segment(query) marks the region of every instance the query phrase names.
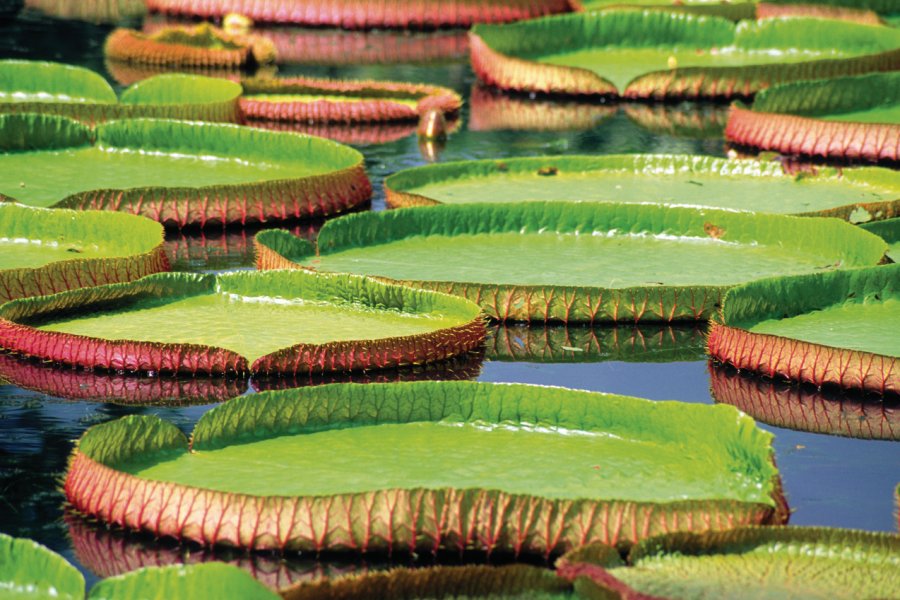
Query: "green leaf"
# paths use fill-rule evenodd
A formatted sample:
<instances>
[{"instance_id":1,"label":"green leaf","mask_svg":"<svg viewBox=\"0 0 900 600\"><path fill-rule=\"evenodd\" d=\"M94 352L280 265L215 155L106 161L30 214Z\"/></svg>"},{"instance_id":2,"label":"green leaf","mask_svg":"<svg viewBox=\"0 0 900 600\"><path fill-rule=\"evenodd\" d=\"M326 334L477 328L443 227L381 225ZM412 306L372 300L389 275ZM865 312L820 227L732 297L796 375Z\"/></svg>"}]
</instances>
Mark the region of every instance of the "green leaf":
<instances>
[{"instance_id":1,"label":"green leaf","mask_svg":"<svg viewBox=\"0 0 900 600\"><path fill-rule=\"evenodd\" d=\"M783 113L817 117L829 120L895 123L900 119L900 73L876 73L862 76L800 82L780 85L761 92L755 99L752 107L755 112ZM870 114L873 120L866 118L866 113ZM877 95L871 92L877 88Z\"/></svg>"},{"instance_id":2,"label":"green leaf","mask_svg":"<svg viewBox=\"0 0 900 600\"><path fill-rule=\"evenodd\" d=\"M646 540L633 547L628 558L629 566L625 567L601 557L597 560L576 551L562 560L570 563L600 567L613 577L612 581L588 577L576 582L576 589L586 592L588 588L615 590L614 598L627 598L639 593L657 597L689 599L718 597L767 598L887 598L896 594L896 578L900 563L900 539L895 535L841 529L789 527L744 528L700 534L678 533Z\"/></svg>"},{"instance_id":3,"label":"green leaf","mask_svg":"<svg viewBox=\"0 0 900 600\"><path fill-rule=\"evenodd\" d=\"M238 83L218 78L183 75L161 75L139 83L125 91L119 101L111 87L100 75L84 68L48 62L13 60L1 60L0 65L0 113L46 113L67 116L90 123L120 118L151 117L234 122L238 120L237 102L242 90Z\"/></svg>"},{"instance_id":4,"label":"green leaf","mask_svg":"<svg viewBox=\"0 0 900 600\"><path fill-rule=\"evenodd\" d=\"M624 544L668 528L706 528L716 523L778 522L783 516L777 473L772 462L771 435L755 427L752 420L730 407L653 401L555 388L463 382L426 382L402 384L331 385L242 396L207 412L195 426L190 452L174 425L163 425L157 418L131 417L91 428L84 435L72 459L66 482L67 497L78 509L108 520L207 543L221 542L256 548L330 549L467 548L476 546L515 552L552 552L591 540ZM102 469L109 489L94 484L97 470ZM222 527L239 513L244 515L237 526ZM477 531L464 539L453 531ZM191 511L173 514L188 503Z\"/></svg>"},{"instance_id":5,"label":"green leaf","mask_svg":"<svg viewBox=\"0 0 900 600\"><path fill-rule=\"evenodd\" d=\"M177 598L207 599L236 598L251 600L275 600L281 597L257 581L249 574L234 566L214 562L187 566L173 566L141 569L119 576L107 578L95 585L88 596L88 600L129 600L137 598L152 600L167 600Z\"/></svg>"},{"instance_id":6,"label":"green leaf","mask_svg":"<svg viewBox=\"0 0 900 600\"><path fill-rule=\"evenodd\" d=\"M179 225L203 225L209 222L242 223L314 216L339 211L368 199L371 189L362 166L362 154L348 147L316 137L265 131L233 125L150 119L134 119L110 122L98 126L93 132L63 117L35 115L0 115L0 192L30 205L86 209L105 209L140 214L161 222ZM146 81L132 91L152 91L153 81ZM329 195L320 193L327 186Z\"/></svg>"},{"instance_id":7,"label":"green leaf","mask_svg":"<svg viewBox=\"0 0 900 600\"><path fill-rule=\"evenodd\" d=\"M472 349L482 341L485 332L478 307L462 299L344 274L314 274L293 271L264 273L240 272L216 276L175 273L156 274L129 284L118 284L12 302L0 309L7 322L0 330L0 346L55 362L116 370L209 373L245 372L251 362L253 371L263 373L308 373L386 368L444 359Z\"/></svg>"},{"instance_id":8,"label":"green leaf","mask_svg":"<svg viewBox=\"0 0 900 600\"><path fill-rule=\"evenodd\" d=\"M597 201L692 206L775 213L850 217L858 207L874 218L884 219L900 213L900 172L879 168L842 169L820 168L801 177L786 173L780 163L751 160L727 160L702 156L670 155L605 155L601 156L554 156L442 163L398 171L384 181L388 204L395 207L442 203L453 204L483 202L559 201ZM554 176L541 175L551 170Z\"/></svg>"},{"instance_id":9,"label":"green leaf","mask_svg":"<svg viewBox=\"0 0 900 600\"><path fill-rule=\"evenodd\" d=\"M61 556L53 552L44 546L28 539L16 538L0 533L0 595L11 600L20 600L52 598L63 600L81 600L84 595L85 582L81 573Z\"/></svg>"},{"instance_id":10,"label":"green leaf","mask_svg":"<svg viewBox=\"0 0 900 600\"><path fill-rule=\"evenodd\" d=\"M574 94L618 94L631 98L704 97L749 96L774 83L890 70L900 62L900 32L892 28L823 19L767 19L741 22L737 26L726 19L655 10L612 10L559 16L505 25L478 25L473 28L472 64L479 77L487 83L514 90Z\"/></svg>"},{"instance_id":11,"label":"green leaf","mask_svg":"<svg viewBox=\"0 0 900 600\"><path fill-rule=\"evenodd\" d=\"M886 255L895 262L900 262L900 217L881 221L873 221L861 225L862 228L881 237L889 244L889 249Z\"/></svg>"},{"instance_id":12,"label":"green leaf","mask_svg":"<svg viewBox=\"0 0 900 600\"><path fill-rule=\"evenodd\" d=\"M851 225L834 220L632 204L545 202L449 205L356 214L328 222L318 237L318 255L312 254L310 245L283 232L265 232L256 238L260 268L298 268L365 274L461 295L478 302L491 317L501 320L615 321L664 321L704 319L711 314L723 291L735 284L774 274L812 272L840 267L876 264L884 255L885 243Z\"/></svg>"},{"instance_id":13,"label":"green leaf","mask_svg":"<svg viewBox=\"0 0 900 600\"><path fill-rule=\"evenodd\" d=\"M131 215L32 208L9 202L0 203L0 301L54 293L87 286L129 281L151 273L168 270L169 266L163 247L163 229L159 224Z\"/></svg>"}]
</instances>

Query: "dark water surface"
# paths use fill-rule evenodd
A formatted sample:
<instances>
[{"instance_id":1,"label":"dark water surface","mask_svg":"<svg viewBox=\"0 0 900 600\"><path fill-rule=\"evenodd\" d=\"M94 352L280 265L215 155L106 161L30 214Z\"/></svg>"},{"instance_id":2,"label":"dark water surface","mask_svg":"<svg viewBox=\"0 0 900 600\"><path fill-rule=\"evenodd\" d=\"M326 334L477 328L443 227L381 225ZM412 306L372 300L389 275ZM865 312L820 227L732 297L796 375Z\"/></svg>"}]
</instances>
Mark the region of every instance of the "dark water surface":
<instances>
[{"instance_id":1,"label":"dark water surface","mask_svg":"<svg viewBox=\"0 0 900 600\"><path fill-rule=\"evenodd\" d=\"M722 106L672 107L561 103L504 95L477 87L467 61L464 36L454 31L423 35L345 33L287 28L278 31L279 40L295 50L290 57L303 63L279 65L279 73L337 77L394 79L437 83L453 87L467 99L460 126L442 149L421 147L412 130L403 127L331 132L359 143L376 190L371 209L384 209L381 179L399 169L424 164L429 156L450 160L575 153L664 152L724 155ZM218 400L255 390L322 382L193 380L174 382L125 376L98 376L0 357L0 532L32 538L60 552L85 571L88 580L147 564L223 558L243 564L269 583L277 584L359 566L345 557L331 560L205 551L97 527L76 518L64 520L59 486L73 442L88 426L133 413L157 414L189 432L196 420ZM900 408L895 401L837 396L750 380L725 371L711 371L702 355L702 330L556 329L518 327L494 331L484 356L463 358L441 366L355 377L362 382L446 378L543 384L689 402L712 403L711 376L719 389L750 389L746 408L773 398L798 400L796 414L807 415L817 430L862 431L868 436L900 440ZM797 431L761 424L775 435L776 458L793 513L790 523L890 531L896 527L893 490L900 479L900 444L896 441L866 440ZM111 27L26 15L0 22L0 57L54 60L96 69L115 82L103 63L102 44ZM252 266L252 231L170 232L168 245L176 269L200 271L227 270ZM397 56L399 52L429 53L432 63L417 63L414 56L401 57L397 64L363 64ZM107 397L127 401L165 399L166 407L126 406L102 401ZM291 225L292 232L313 239L321 223ZM779 409L770 407L755 416L779 423ZM309 57L316 44L330 52ZM377 138L393 140L378 144L361 142Z\"/></svg>"}]
</instances>

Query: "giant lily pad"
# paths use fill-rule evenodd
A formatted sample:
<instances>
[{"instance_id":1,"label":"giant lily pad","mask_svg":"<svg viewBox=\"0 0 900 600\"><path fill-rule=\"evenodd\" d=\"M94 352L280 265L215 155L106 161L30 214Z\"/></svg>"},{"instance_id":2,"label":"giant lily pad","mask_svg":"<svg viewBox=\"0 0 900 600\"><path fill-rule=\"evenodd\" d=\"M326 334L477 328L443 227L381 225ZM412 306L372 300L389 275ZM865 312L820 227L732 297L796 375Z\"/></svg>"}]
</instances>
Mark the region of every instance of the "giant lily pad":
<instances>
[{"instance_id":1,"label":"giant lily pad","mask_svg":"<svg viewBox=\"0 0 900 600\"><path fill-rule=\"evenodd\" d=\"M900 217L881 221L877 221L865 223L861 227L883 238L889 245L887 256L895 262L900 263Z\"/></svg>"},{"instance_id":2,"label":"giant lily pad","mask_svg":"<svg viewBox=\"0 0 900 600\"><path fill-rule=\"evenodd\" d=\"M371 192L360 152L333 142L313 137L262 131L234 125L147 119L134 119L104 123L93 129L65 118L47 115L0 115L0 193L14 196L28 205L113 210L143 215L163 223L180 226L231 223L249 223L322 216L341 211L368 200Z\"/></svg>"},{"instance_id":3,"label":"giant lily pad","mask_svg":"<svg viewBox=\"0 0 900 600\"><path fill-rule=\"evenodd\" d=\"M853 226L833 219L804 218L646 205L602 203L531 202L526 203L447 205L354 214L326 223L318 238L318 255L312 244L275 229L257 234L257 263L261 269L288 268L359 273L460 295L477 302L494 319L581 322L707 320L726 289L738 283L776 274L802 273L839 267L877 264L885 252L884 241Z\"/></svg>"},{"instance_id":4,"label":"giant lily pad","mask_svg":"<svg viewBox=\"0 0 900 600\"><path fill-rule=\"evenodd\" d=\"M191 75L160 75L134 85L126 90L119 99L106 81L99 75L87 69L55 63L17 60L2 60L0 64L0 113L49 113L67 116L91 123L123 118L146 117L235 122L238 118L238 98L241 93L241 85L227 80Z\"/></svg>"},{"instance_id":5,"label":"giant lily pad","mask_svg":"<svg viewBox=\"0 0 900 600\"><path fill-rule=\"evenodd\" d=\"M850 217L864 211L872 218L882 219L900 215L900 173L886 169L819 169L815 173L785 174L779 163L748 160L725 160L711 157L668 155L604 155L600 156L555 156L443 163L399 171L385 179L386 201L391 206L415 206L442 203L452 204L482 202L519 202L527 200L567 200L665 204L775 213Z\"/></svg>"},{"instance_id":6,"label":"giant lily pad","mask_svg":"<svg viewBox=\"0 0 900 600\"><path fill-rule=\"evenodd\" d=\"M485 354L485 358L492 361L559 363L596 362L604 360L639 362L696 361L705 359L705 336L702 328L694 326L619 326L613 327L556 325L550 326L498 323L489 328Z\"/></svg>"},{"instance_id":7,"label":"giant lily pad","mask_svg":"<svg viewBox=\"0 0 900 600\"><path fill-rule=\"evenodd\" d=\"M737 373L727 367L710 364L711 392L715 401L735 406L760 422L788 429L863 439L900 440L900 403L894 399L880 398L874 400L858 394L836 393L800 385L774 381L749 374Z\"/></svg>"},{"instance_id":8,"label":"giant lily pad","mask_svg":"<svg viewBox=\"0 0 900 600\"><path fill-rule=\"evenodd\" d=\"M752 527L704 534L677 533L644 541L631 548L626 568L616 553L596 546L578 550L563 558L559 567L560 575L576 579L576 588L582 596L616 599L641 598L668 598L689 599L734 597L768 599L809 598L896 598L898 571L900 567L900 538L896 535L839 529L787 527Z\"/></svg>"},{"instance_id":9,"label":"giant lily pad","mask_svg":"<svg viewBox=\"0 0 900 600\"><path fill-rule=\"evenodd\" d=\"M484 338L484 327L476 306L464 300L346 275L314 275L300 272L256 273L241 272L218 276L172 273L149 276L129 284L119 284L12 302L0 307L0 347L30 356L83 367L134 371L208 373L253 372L270 373L309 373L385 368L443 359L476 348Z\"/></svg>"},{"instance_id":10,"label":"giant lily pad","mask_svg":"<svg viewBox=\"0 0 900 600\"><path fill-rule=\"evenodd\" d=\"M620 95L630 98L678 98L747 96L776 83L821 77L831 77L900 68L900 30L824 19L769 19L735 24L725 19L663 12L627 10L566 15L506 25L477 25L470 36L472 65L482 82L517 91L571 94Z\"/></svg>"},{"instance_id":11,"label":"giant lily pad","mask_svg":"<svg viewBox=\"0 0 900 600\"><path fill-rule=\"evenodd\" d=\"M752 420L730 407L661 402L556 388L462 382L424 382L399 384L335 385L236 398L202 415L189 440L177 427L156 417L134 416L90 428L82 437L71 459L65 483L66 498L79 511L117 525L211 545L222 544L258 549L388 551L480 550L550 555L591 541L625 545L662 531L719 529L740 524L782 522L787 516L772 458L771 435L755 427Z\"/></svg>"},{"instance_id":12,"label":"giant lily pad","mask_svg":"<svg viewBox=\"0 0 900 600\"><path fill-rule=\"evenodd\" d=\"M129 215L38 209L8 202L0 204L0 303L13 299L54 293L89 286L130 281L152 273L169 270L169 263L163 247L163 230L158 224Z\"/></svg>"},{"instance_id":13,"label":"giant lily pad","mask_svg":"<svg viewBox=\"0 0 900 600\"><path fill-rule=\"evenodd\" d=\"M294 121L303 123L320 122L337 122L352 123L359 122L416 120L430 110L438 110L449 115L458 112L462 104L460 96L448 88L430 85L382 81L350 81L328 80L305 77L279 79L248 79L243 82L244 94L239 102L244 120Z\"/></svg>"},{"instance_id":14,"label":"giant lily pad","mask_svg":"<svg viewBox=\"0 0 900 600\"><path fill-rule=\"evenodd\" d=\"M405 28L467 27L478 22L503 22L532 18L543 15L569 11L570 7L568 0L418 0L414 3L377 1L336 0L323 4L317 0L263 0L248 4L241 0L209 0L200 4L186 0L147 0L147 6L151 11L208 18L218 18L230 13L240 13L257 21L273 23L289 23L357 29L380 27Z\"/></svg>"},{"instance_id":15,"label":"giant lily pad","mask_svg":"<svg viewBox=\"0 0 900 600\"><path fill-rule=\"evenodd\" d=\"M717 360L772 377L779 376L820 385L829 384L878 392L900 393L900 305L900 265L892 264L874 268L856 269L802 276L773 278L746 284L730 292L725 298L720 317L712 323L708 345L710 353Z\"/></svg>"},{"instance_id":16,"label":"giant lily pad","mask_svg":"<svg viewBox=\"0 0 900 600\"><path fill-rule=\"evenodd\" d=\"M779 85L762 93L755 99L751 109L737 105L732 108L726 128L726 139L738 144L784 153L840 159L876 161L900 161L900 73L886 73Z\"/></svg>"}]
</instances>

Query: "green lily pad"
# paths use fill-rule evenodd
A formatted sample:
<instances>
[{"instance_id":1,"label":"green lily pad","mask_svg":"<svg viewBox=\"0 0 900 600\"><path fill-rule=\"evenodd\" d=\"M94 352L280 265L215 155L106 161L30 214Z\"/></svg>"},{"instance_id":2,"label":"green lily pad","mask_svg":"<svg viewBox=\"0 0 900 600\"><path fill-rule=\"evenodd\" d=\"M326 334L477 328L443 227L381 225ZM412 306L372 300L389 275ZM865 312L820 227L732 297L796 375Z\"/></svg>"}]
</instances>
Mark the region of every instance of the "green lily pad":
<instances>
[{"instance_id":1,"label":"green lily pad","mask_svg":"<svg viewBox=\"0 0 900 600\"><path fill-rule=\"evenodd\" d=\"M369 600L431 600L437 598L460 600L480 598L491 600L575 600L576 596L570 583L556 576L551 570L527 565L484 566L478 565L462 566L441 566L426 568L397 568L386 571L326 579L313 582L303 582L281 592L284 600L335 600L339 598L365 598Z\"/></svg>"},{"instance_id":2,"label":"green lily pad","mask_svg":"<svg viewBox=\"0 0 900 600\"><path fill-rule=\"evenodd\" d=\"M730 368L710 363L709 369L711 378L711 391L714 401L734 406L761 422L787 429L862 439L876 439L900 441L900 401L880 397L870 398L860 394L850 394L841 391L823 390L794 383L775 381L750 374L736 373Z\"/></svg>"},{"instance_id":3,"label":"green lily pad","mask_svg":"<svg viewBox=\"0 0 900 600\"><path fill-rule=\"evenodd\" d=\"M750 109L737 105L732 108L726 128L726 139L737 144L789 154L840 159L875 161L900 161L900 73L879 73L817 81L798 82L776 86L758 94Z\"/></svg>"},{"instance_id":4,"label":"green lily pad","mask_svg":"<svg viewBox=\"0 0 900 600\"><path fill-rule=\"evenodd\" d=\"M448 205L355 214L326 223L318 236L318 255L310 243L274 229L257 234L257 262L260 269L285 268L357 273L461 295L479 303L489 316L499 320L589 322L614 321L666 321L704 320L711 315L725 290L736 284L774 274L805 273L842 267L878 264L885 252L884 241L853 226L836 220L630 204L597 203L533 202L525 203Z\"/></svg>"},{"instance_id":5,"label":"green lily pad","mask_svg":"<svg viewBox=\"0 0 900 600\"><path fill-rule=\"evenodd\" d=\"M133 416L93 427L83 435L71 459L65 485L67 499L79 511L118 525L207 544L224 544L255 549L397 551L479 548L499 552L551 554L591 541L625 545L660 531L708 529L746 523L782 522L787 515L772 457L771 435L755 427L752 420L730 407L653 401L557 388L464 382L425 382L397 384L335 385L237 397L203 415L189 440L177 427L152 416Z\"/></svg>"},{"instance_id":6,"label":"green lily pad","mask_svg":"<svg viewBox=\"0 0 900 600\"><path fill-rule=\"evenodd\" d=\"M27 539L11 537L0 532L0 588L4 597L13 600L43 599L53 597L62 600L82 600L84 596L85 581L80 572L62 557L36 542Z\"/></svg>"},{"instance_id":7,"label":"green lily pad","mask_svg":"<svg viewBox=\"0 0 900 600\"><path fill-rule=\"evenodd\" d=\"M705 330L695 326L654 326L650 325L605 327L595 326L535 325L498 323L489 327L486 345L485 358L492 361L559 363L597 362L605 360L635 362L697 361L706 359Z\"/></svg>"},{"instance_id":8,"label":"green lily pad","mask_svg":"<svg viewBox=\"0 0 900 600\"><path fill-rule=\"evenodd\" d=\"M151 372L223 373L252 371L260 373L312 373L387 368L443 359L478 347L485 335L478 307L464 300L346 275L317 275L298 272L267 273L241 272L217 276L171 273L149 276L134 282L11 302L0 308L0 347L46 360L90 368Z\"/></svg>"},{"instance_id":9,"label":"green lily pad","mask_svg":"<svg viewBox=\"0 0 900 600\"><path fill-rule=\"evenodd\" d=\"M861 227L866 230L879 236L887 242L890 247L886 255L896 263L900 263L900 217L881 221L870 222L862 224Z\"/></svg>"},{"instance_id":10,"label":"green lily pad","mask_svg":"<svg viewBox=\"0 0 900 600\"><path fill-rule=\"evenodd\" d=\"M417 120L431 109L447 114L456 114L462 106L462 98L449 88L431 85L384 81L329 80L306 77L280 79L264 78L243 80L244 94L239 102L244 120L268 120L306 123L317 122L340 122L344 123Z\"/></svg>"},{"instance_id":11,"label":"green lily pad","mask_svg":"<svg viewBox=\"0 0 900 600\"><path fill-rule=\"evenodd\" d=\"M71 20L80 20L95 23L119 23L124 20L143 17L147 11L145 0L81 0L77 2L71 2L63 0L27 0L28 9L38 11L48 16L60 19Z\"/></svg>"},{"instance_id":12,"label":"green lily pad","mask_svg":"<svg viewBox=\"0 0 900 600\"><path fill-rule=\"evenodd\" d=\"M561 560L560 574L576 578L576 588L582 597L627 598L643 597L688 599L737 597L759 599L818 598L896 598L898 572L900 568L900 539L896 535L830 528L772 527L750 527L728 531L691 534L678 533L644 541L632 547L626 568L611 552L596 548L588 548L576 551Z\"/></svg>"},{"instance_id":13,"label":"green lily pad","mask_svg":"<svg viewBox=\"0 0 900 600\"><path fill-rule=\"evenodd\" d=\"M88 600L129 600L135 598L238 598L250 600L278 600L280 596L266 587L244 571L231 565L213 562L196 565L142 568L120 576L112 577L102 580L91 589Z\"/></svg>"},{"instance_id":14,"label":"green lily pad","mask_svg":"<svg viewBox=\"0 0 900 600\"><path fill-rule=\"evenodd\" d=\"M630 98L746 97L775 83L897 69L900 64L900 31L891 28L823 19L766 19L735 24L726 19L656 11L621 10L566 15L504 25L477 25L472 29L472 65L479 78L488 84L519 91L572 94L619 95Z\"/></svg>"},{"instance_id":15,"label":"green lily pad","mask_svg":"<svg viewBox=\"0 0 900 600\"><path fill-rule=\"evenodd\" d=\"M900 327L900 265L891 265L790 277L779 277L748 283L729 292L725 299L720 319L713 322L709 338L709 353L718 360L772 377L779 376L820 385L829 384L878 392L900 392L900 339L896 334Z\"/></svg>"},{"instance_id":16,"label":"green lily pad","mask_svg":"<svg viewBox=\"0 0 900 600\"><path fill-rule=\"evenodd\" d=\"M263 131L235 125L148 119L133 119L100 124L94 129L61 116L25 114L21 115L0 115L0 194L13 195L26 205L113 210L143 215L166 224L181 226L232 223L250 223L321 216L336 213L368 200L372 190L363 167L363 156L351 148L320 138Z\"/></svg>"},{"instance_id":17,"label":"green lily pad","mask_svg":"<svg viewBox=\"0 0 900 600\"><path fill-rule=\"evenodd\" d=\"M0 113L48 113L66 116L91 123L124 118L146 117L236 122L238 118L238 99L241 93L241 85L227 80L193 75L160 75L134 85L123 92L120 99L100 75L84 68L48 62L15 60L1 60L0 65Z\"/></svg>"},{"instance_id":18,"label":"green lily pad","mask_svg":"<svg viewBox=\"0 0 900 600\"><path fill-rule=\"evenodd\" d=\"M158 224L130 215L31 208L10 202L0 202L0 303L13 299L59 292L89 286L130 281L152 273L169 270L169 264L163 245L163 228Z\"/></svg>"},{"instance_id":19,"label":"green lily pad","mask_svg":"<svg viewBox=\"0 0 900 600\"><path fill-rule=\"evenodd\" d=\"M900 215L900 172L876 168L839 170L826 168L794 176L786 174L779 163L748 160L727 160L710 157L675 155L604 155L600 156L553 156L444 163L402 170L385 178L386 202L393 207L460 203L570 200L673 205L774 213L850 217L859 207L872 219L883 219Z\"/></svg>"}]
</instances>

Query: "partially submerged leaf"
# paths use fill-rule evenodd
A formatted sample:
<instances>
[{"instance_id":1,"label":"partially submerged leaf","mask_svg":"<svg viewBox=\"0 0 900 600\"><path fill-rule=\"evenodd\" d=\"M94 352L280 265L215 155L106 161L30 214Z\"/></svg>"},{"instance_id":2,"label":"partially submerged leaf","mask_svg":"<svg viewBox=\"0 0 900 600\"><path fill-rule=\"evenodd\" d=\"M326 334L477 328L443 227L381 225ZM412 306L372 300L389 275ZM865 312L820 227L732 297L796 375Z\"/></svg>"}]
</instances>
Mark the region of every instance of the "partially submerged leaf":
<instances>
[{"instance_id":1,"label":"partially submerged leaf","mask_svg":"<svg viewBox=\"0 0 900 600\"><path fill-rule=\"evenodd\" d=\"M81 573L61 556L32 540L21 538L15 538L0 532L0 593L6 598L17 600L56 598L60 600L81 600L84 596L85 581Z\"/></svg>"}]
</instances>

